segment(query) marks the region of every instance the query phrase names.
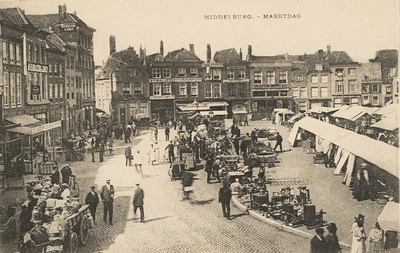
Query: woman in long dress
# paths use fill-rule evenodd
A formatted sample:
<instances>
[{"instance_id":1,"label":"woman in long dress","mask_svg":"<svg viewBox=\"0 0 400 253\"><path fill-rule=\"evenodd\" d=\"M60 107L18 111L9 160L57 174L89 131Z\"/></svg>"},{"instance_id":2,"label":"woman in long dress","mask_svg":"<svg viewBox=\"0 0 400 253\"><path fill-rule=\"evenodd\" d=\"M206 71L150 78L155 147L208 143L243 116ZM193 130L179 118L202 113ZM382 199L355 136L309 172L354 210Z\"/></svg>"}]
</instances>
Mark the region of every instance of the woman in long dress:
<instances>
[{"instance_id":1,"label":"woman in long dress","mask_svg":"<svg viewBox=\"0 0 400 253\"><path fill-rule=\"evenodd\" d=\"M368 236L369 242L369 251L367 252L379 253L383 252L383 231L382 231L378 222L376 222L375 227L375 228L370 231Z\"/></svg>"},{"instance_id":2,"label":"woman in long dress","mask_svg":"<svg viewBox=\"0 0 400 253\"><path fill-rule=\"evenodd\" d=\"M365 233L363 225L363 221L361 219L357 219L357 225L353 227L352 232L353 239L352 242L351 253L366 253L366 246L365 241L367 237Z\"/></svg>"},{"instance_id":3,"label":"woman in long dress","mask_svg":"<svg viewBox=\"0 0 400 253\"><path fill-rule=\"evenodd\" d=\"M148 155L149 159L148 162L152 164L153 166L154 164L154 163L156 160L156 154L155 149L152 143L149 152L148 150Z\"/></svg>"}]
</instances>

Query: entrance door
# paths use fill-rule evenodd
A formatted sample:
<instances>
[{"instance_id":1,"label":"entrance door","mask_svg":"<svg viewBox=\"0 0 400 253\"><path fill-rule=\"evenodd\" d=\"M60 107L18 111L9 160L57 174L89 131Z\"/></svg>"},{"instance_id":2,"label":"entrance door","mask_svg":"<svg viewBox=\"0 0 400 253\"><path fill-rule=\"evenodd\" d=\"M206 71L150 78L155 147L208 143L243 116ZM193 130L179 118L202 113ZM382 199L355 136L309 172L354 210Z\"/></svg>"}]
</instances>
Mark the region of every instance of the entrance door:
<instances>
[{"instance_id":1,"label":"entrance door","mask_svg":"<svg viewBox=\"0 0 400 253\"><path fill-rule=\"evenodd\" d=\"M126 115L125 108L120 108L120 124L125 125L126 125Z\"/></svg>"}]
</instances>

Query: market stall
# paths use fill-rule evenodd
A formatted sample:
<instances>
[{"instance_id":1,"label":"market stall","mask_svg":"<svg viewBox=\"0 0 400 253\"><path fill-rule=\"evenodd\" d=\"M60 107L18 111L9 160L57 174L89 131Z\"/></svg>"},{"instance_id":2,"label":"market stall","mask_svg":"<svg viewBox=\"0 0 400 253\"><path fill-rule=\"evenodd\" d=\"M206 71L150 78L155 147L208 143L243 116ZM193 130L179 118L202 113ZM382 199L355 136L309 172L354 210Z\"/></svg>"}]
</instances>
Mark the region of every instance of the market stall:
<instances>
[{"instance_id":1,"label":"market stall","mask_svg":"<svg viewBox=\"0 0 400 253\"><path fill-rule=\"evenodd\" d=\"M398 241L399 234L400 230L399 223L400 204L398 203L392 202L388 202L377 219L382 230L383 230L387 233L385 233L386 239L385 246L385 250L389 250L395 248L400 248Z\"/></svg>"}]
</instances>

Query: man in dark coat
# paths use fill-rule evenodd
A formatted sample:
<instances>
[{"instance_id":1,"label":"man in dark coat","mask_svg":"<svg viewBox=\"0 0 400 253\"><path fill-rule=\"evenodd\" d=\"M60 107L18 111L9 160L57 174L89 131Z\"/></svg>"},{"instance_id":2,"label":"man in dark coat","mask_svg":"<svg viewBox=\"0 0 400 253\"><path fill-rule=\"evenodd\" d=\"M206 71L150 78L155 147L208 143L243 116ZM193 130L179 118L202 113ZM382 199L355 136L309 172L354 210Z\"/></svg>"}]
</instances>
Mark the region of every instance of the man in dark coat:
<instances>
[{"instance_id":1,"label":"man in dark coat","mask_svg":"<svg viewBox=\"0 0 400 253\"><path fill-rule=\"evenodd\" d=\"M324 231L324 229L322 228L318 228L314 231L316 231L316 235L312 238L311 243L311 253L326 253L328 248L327 247L326 241L324 235L323 237Z\"/></svg>"},{"instance_id":2,"label":"man in dark coat","mask_svg":"<svg viewBox=\"0 0 400 253\"><path fill-rule=\"evenodd\" d=\"M169 141L169 136L170 130L168 126L166 126L165 131L166 142L167 141Z\"/></svg>"},{"instance_id":3,"label":"man in dark coat","mask_svg":"<svg viewBox=\"0 0 400 253\"><path fill-rule=\"evenodd\" d=\"M142 188L140 186L139 188L139 183L137 183L133 199L134 213L135 217L136 215L137 208L141 209L140 210L140 219L143 224L144 222L144 206L143 208L144 200L143 202L144 196L144 192Z\"/></svg>"},{"instance_id":4,"label":"man in dark coat","mask_svg":"<svg viewBox=\"0 0 400 253\"><path fill-rule=\"evenodd\" d=\"M99 145L99 162L104 162L104 157L105 145L104 141L101 141Z\"/></svg>"},{"instance_id":5,"label":"man in dark coat","mask_svg":"<svg viewBox=\"0 0 400 253\"><path fill-rule=\"evenodd\" d=\"M170 142L165 149L166 151L168 148L168 155L169 163L172 163L174 159L174 145L172 141L170 141Z\"/></svg>"},{"instance_id":6,"label":"man in dark coat","mask_svg":"<svg viewBox=\"0 0 400 253\"><path fill-rule=\"evenodd\" d=\"M99 202L99 197L96 191L95 190L95 186L93 186L92 185L91 190L86 196L85 200L85 204L89 205L89 209L93 218L94 223L95 221L95 219L97 206Z\"/></svg>"},{"instance_id":7,"label":"man in dark coat","mask_svg":"<svg viewBox=\"0 0 400 253\"><path fill-rule=\"evenodd\" d=\"M276 139L276 144L274 148L274 151L276 151L276 149L279 145L280 148L281 153L282 151L282 141L283 141L282 137L279 133L278 131Z\"/></svg>"},{"instance_id":8,"label":"man in dark coat","mask_svg":"<svg viewBox=\"0 0 400 253\"><path fill-rule=\"evenodd\" d=\"M70 166L70 164L66 164L61 170L62 179L62 183L64 183L68 184L69 182L69 178L72 174L72 170Z\"/></svg>"},{"instance_id":9,"label":"man in dark coat","mask_svg":"<svg viewBox=\"0 0 400 253\"><path fill-rule=\"evenodd\" d=\"M106 185L105 185L102 187L100 195L104 205L104 214L103 218L105 223L107 223L107 214L109 214L109 221L110 225L113 225L112 221L113 217L113 205L114 189L113 185L110 184L110 180L106 180Z\"/></svg>"},{"instance_id":10,"label":"man in dark coat","mask_svg":"<svg viewBox=\"0 0 400 253\"><path fill-rule=\"evenodd\" d=\"M131 159L132 153L132 151L129 144L128 146L125 150L126 164L126 166L131 166L132 164L131 165L132 161Z\"/></svg>"},{"instance_id":11,"label":"man in dark coat","mask_svg":"<svg viewBox=\"0 0 400 253\"><path fill-rule=\"evenodd\" d=\"M335 223L330 223L327 227L329 234L325 237L327 245L327 253L342 253L339 242L338 237L336 234L337 230Z\"/></svg>"},{"instance_id":12,"label":"man in dark coat","mask_svg":"<svg viewBox=\"0 0 400 253\"><path fill-rule=\"evenodd\" d=\"M224 184L222 188L220 188L219 192L219 196L218 200L222 207L223 212L223 216L230 220L230 203L232 195L231 191L228 185L229 184Z\"/></svg>"},{"instance_id":13,"label":"man in dark coat","mask_svg":"<svg viewBox=\"0 0 400 253\"><path fill-rule=\"evenodd\" d=\"M52 168L53 172L51 176L51 184L59 184L60 182L60 173L57 166L53 166Z\"/></svg>"},{"instance_id":14,"label":"man in dark coat","mask_svg":"<svg viewBox=\"0 0 400 253\"><path fill-rule=\"evenodd\" d=\"M22 152L21 154L18 155L16 159L16 164L17 166L16 165L17 172L16 170L17 177L19 180L22 179L23 174L25 170L25 164Z\"/></svg>"}]
</instances>

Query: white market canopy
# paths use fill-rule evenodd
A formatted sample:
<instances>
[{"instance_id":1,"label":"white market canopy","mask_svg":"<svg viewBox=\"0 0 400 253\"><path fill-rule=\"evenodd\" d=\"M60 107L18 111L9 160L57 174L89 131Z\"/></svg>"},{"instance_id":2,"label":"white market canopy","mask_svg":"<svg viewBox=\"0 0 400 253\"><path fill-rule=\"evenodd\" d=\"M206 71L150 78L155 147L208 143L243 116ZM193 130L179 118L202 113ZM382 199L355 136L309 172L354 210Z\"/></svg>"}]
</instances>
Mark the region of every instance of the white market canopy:
<instances>
[{"instance_id":1,"label":"white market canopy","mask_svg":"<svg viewBox=\"0 0 400 253\"><path fill-rule=\"evenodd\" d=\"M399 128L399 122L397 117L386 117L388 118L383 118L383 119L376 123L371 125L370 127L378 128L386 130L393 131Z\"/></svg>"},{"instance_id":2,"label":"white market canopy","mask_svg":"<svg viewBox=\"0 0 400 253\"><path fill-rule=\"evenodd\" d=\"M399 203L392 202L388 202L377 219L381 228L382 229L386 231L388 231L387 230L400 232L399 221L399 213L400 209L399 207Z\"/></svg>"},{"instance_id":3,"label":"white market canopy","mask_svg":"<svg viewBox=\"0 0 400 253\"><path fill-rule=\"evenodd\" d=\"M351 121L355 121L362 116L366 114L368 114L372 116L373 113L379 109L375 108L371 108L360 106L354 105L350 105L352 106L342 106L338 111L333 114L332 113L332 117L346 119Z\"/></svg>"},{"instance_id":4,"label":"white market canopy","mask_svg":"<svg viewBox=\"0 0 400 253\"><path fill-rule=\"evenodd\" d=\"M310 117L306 117L295 123L289 136L288 140L292 145L296 139L299 128L306 130L325 140L335 144L342 149L354 155L362 158L377 166L391 174L399 178L398 162L399 152L399 148L389 145L386 143L356 133L316 119Z\"/></svg>"},{"instance_id":5,"label":"white market canopy","mask_svg":"<svg viewBox=\"0 0 400 253\"><path fill-rule=\"evenodd\" d=\"M324 107L314 107L309 110L306 112L317 113L328 113L337 111L341 108Z\"/></svg>"}]
</instances>

